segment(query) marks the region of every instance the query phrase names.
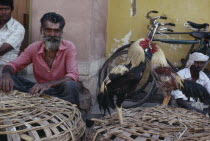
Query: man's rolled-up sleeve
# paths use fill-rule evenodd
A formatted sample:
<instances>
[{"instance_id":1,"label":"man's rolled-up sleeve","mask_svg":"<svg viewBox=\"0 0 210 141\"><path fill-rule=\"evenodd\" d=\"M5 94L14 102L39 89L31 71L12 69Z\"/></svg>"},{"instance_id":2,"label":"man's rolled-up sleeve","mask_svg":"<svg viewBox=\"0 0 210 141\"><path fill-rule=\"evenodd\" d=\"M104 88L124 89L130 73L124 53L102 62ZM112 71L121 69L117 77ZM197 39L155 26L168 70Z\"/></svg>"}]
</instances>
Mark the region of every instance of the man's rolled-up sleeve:
<instances>
[{"instance_id":1,"label":"man's rolled-up sleeve","mask_svg":"<svg viewBox=\"0 0 210 141\"><path fill-rule=\"evenodd\" d=\"M21 54L21 55L16 58L15 60L11 61L10 62L5 65L8 65L10 66L14 69L15 73L16 73L20 71L30 64L31 62L32 64L32 54L33 56L31 49L30 51L30 46L24 50Z\"/></svg>"},{"instance_id":2,"label":"man's rolled-up sleeve","mask_svg":"<svg viewBox=\"0 0 210 141\"><path fill-rule=\"evenodd\" d=\"M20 47L21 44L24 38L25 33L25 29L23 27L19 27L19 28L13 31L10 36L9 35L5 42L11 45L15 50L19 51Z\"/></svg>"},{"instance_id":3,"label":"man's rolled-up sleeve","mask_svg":"<svg viewBox=\"0 0 210 141\"><path fill-rule=\"evenodd\" d=\"M77 82L78 80L79 75L78 74L78 67L77 63L76 58L77 53L75 48L71 50L69 50L67 57L66 64L67 74L64 76L67 76L71 78L75 81Z\"/></svg>"}]
</instances>

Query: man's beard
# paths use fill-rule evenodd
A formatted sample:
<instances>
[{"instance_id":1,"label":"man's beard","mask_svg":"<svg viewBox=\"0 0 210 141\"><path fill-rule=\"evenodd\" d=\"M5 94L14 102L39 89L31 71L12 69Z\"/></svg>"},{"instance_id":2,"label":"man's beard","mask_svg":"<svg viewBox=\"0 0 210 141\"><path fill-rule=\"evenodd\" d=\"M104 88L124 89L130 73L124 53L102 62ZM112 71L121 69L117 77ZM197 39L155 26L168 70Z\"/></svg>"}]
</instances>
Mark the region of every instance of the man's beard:
<instances>
[{"instance_id":1,"label":"man's beard","mask_svg":"<svg viewBox=\"0 0 210 141\"><path fill-rule=\"evenodd\" d=\"M58 50L62 37L63 36L58 37L46 36L43 34L42 33L42 38L45 45L45 49L48 51L54 51Z\"/></svg>"},{"instance_id":2,"label":"man's beard","mask_svg":"<svg viewBox=\"0 0 210 141\"><path fill-rule=\"evenodd\" d=\"M11 16L6 14L5 14L1 16L0 17L0 24L2 22L3 23L7 23L11 18Z\"/></svg>"},{"instance_id":3,"label":"man's beard","mask_svg":"<svg viewBox=\"0 0 210 141\"><path fill-rule=\"evenodd\" d=\"M199 73L203 68L204 67L200 67L193 65L191 65L190 69L194 71L194 72L198 72Z\"/></svg>"}]
</instances>

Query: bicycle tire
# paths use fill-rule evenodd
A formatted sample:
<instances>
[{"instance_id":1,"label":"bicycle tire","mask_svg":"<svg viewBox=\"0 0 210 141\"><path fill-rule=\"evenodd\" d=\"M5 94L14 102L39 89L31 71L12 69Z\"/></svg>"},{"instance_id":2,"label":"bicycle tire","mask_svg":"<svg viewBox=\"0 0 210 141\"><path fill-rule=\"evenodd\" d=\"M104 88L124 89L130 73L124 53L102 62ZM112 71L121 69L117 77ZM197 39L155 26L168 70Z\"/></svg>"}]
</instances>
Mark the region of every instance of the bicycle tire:
<instances>
[{"instance_id":1,"label":"bicycle tire","mask_svg":"<svg viewBox=\"0 0 210 141\"><path fill-rule=\"evenodd\" d=\"M150 96L156 92L156 85L152 77L152 80L149 80L149 76L151 79L150 68L150 63L151 57L150 55L146 53L145 55L146 59L147 68L145 71L143 79L145 79L140 81L139 86L135 91L136 92L132 95L134 96L138 96L138 101L133 102L129 101L125 102L128 104L123 104L123 108L134 108L140 106L146 102L150 97ZM103 80L104 80L108 73L114 66L124 63L125 60L126 60L127 56L127 50L122 50L112 55L104 64L101 69L99 73L99 87L100 87ZM122 59L126 59L124 60ZM142 82L143 80L143 84ZM145 94L142 94L143 93ZM141 94L143 95L140 95Z\"/></svg>"},{"instance_id":2,"label":"bicycle tire","mask_svg":"<svg viewBox=\"0 0 210 141\"><path fill-rule=\"evenodd\" d=\"M114 57L116 53L117 54L119 52L124 51L128 51L129 46L130 47L132 43L131 44L127 44L119 48L110 56L108 60L106 60L106 61L103 65L101 69L99 70L98 83L98 87L100 88L102 81L106 78L101 78L101 73L102 73L104 69L107 65L108 64L110 59ZM105 76L107 75L102 75Z\"/></svg>"},{"instance_id":3,"label":"bicycle tire","mask_svg":"<svg viewBox=\"0 0 210 141\"><path fill-rule=\"evenodd\" d=\"M113 58L111 57L113 56L117 53L124 50L128 50L128 48L133 44L127 44L117 49L109 58Z\"/></svg>"},{"instance_id":4,"label":"bicycle tire","mask_svg":"<svg viewBox=\"0 0 210 141\"><path fill-rule=\"evenodd\" d=\"M107 67L109 64L113 59L114 58L118 56L119 55L123 54L127 54L128 51L126 50L122 50L118 52L116 52L112 55L111 56L110 58L106 60L106 61L103 65L101 69L99 71L98 83L99 89L103 81L107 75Z\"/></svg>"},{"instance_id":5,"label":"bicycle tire","mask_svg":"<svg viewBox=\"0 0 210 141\"><path fill-rule=\"evenodd\" d=\"M101 78L101 76L106 76L107 74L108 73L104 74L106 75L102 74L104 69L110 61L111 60L113 60L111 59L116 57L114 56L118 56L118 52L124 52L126 54L128 50L128 49L132 44L132 42L135 42L133 41L132 41L131 40L131 44L127 44L117 49L109 58L110 59L107 59L105 63L104 63L102 67L99 71L98 81L98 85L100 88L102 81L106 78Z\"/></svg>"}]
</instances>

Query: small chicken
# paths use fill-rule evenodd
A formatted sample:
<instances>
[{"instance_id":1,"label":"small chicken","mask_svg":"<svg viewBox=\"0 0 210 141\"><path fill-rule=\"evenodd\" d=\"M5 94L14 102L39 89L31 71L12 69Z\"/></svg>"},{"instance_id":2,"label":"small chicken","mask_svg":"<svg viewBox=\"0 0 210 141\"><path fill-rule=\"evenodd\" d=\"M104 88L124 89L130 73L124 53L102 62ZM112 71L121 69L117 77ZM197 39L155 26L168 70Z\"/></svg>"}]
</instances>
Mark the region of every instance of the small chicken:
<instances>
[{"instance_id":1,"label":"small chicken","mask_svg":"<svg viewBox=\"0 0 210 141\"><path fill-rule=\"evenodd\" d=\"M128 54L126 64L119 65L113 68L107 76L103 82L101 86L100 91L97 98L99 105L100 110L104 109L103 110L105 115L106 110L110 113L110 109L108 108L117 108L118 116L121 125L122 123L123 125L122 108L122 104L125 99L129 97L131 97L132 93L135 89L141 79L144 72L146 66L145 61L145 54L143 48L147 48L147 43L145 47L145 42L149 42L148 41L147 39L139 39L138 41L134 42L131 46L128 51ZM117 99L115 105L114 99L115 95Z\"/></svg>"},{"instance_id":2,"label":"small chicken","mask_svg":"<svg viewBox=\"0 0 210 141\"><path fill-rule=\"evenodd\" d=\"M191 97L196 100L198 100L198 99L202 102L208 105L210 105L210 96L206 88L199 84L193 81L189 80L183 80L169 65L162 50L157 46L153 44L152 46L151 44L151 51L153 54L151 61L151 70L153 77L154 78L159 89L162 91L164 98L162 105L163 106L167 106L171 98L171 91L179 89L180 90L185 94L188 99Z\"/></svg>"}]
</instances>

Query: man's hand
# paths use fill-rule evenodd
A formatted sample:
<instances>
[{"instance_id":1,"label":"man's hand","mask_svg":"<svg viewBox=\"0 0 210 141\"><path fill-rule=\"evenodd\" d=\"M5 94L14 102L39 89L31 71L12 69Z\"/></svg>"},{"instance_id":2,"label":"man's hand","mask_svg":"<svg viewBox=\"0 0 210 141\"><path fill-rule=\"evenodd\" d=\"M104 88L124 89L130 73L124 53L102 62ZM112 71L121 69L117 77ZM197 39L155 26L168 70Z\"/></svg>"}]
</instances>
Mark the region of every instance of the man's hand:
<instances>
[{"instance_id":1,"label":"man's hand","mask_svg":"<svg viewBox=\"0 0 210 141\"><path fill-rule=\"evenodd\" d=\"M2 77L0 79L0 88L3 92L7 93L11 93L9 92L13 91L13 81L10 74L8 73L2 73Z\"/></svg>"},{"instance_id":2,"label":"man's hand","mask_svg":"<svg viewBox=\"0 0 210 141\"><path fill-rule=\"evenodd\" d=\"M46 90L48 90L50 88L49 85L45 84L35 84L31 89L29 93L32 95L39 96Z\"/></svg>"}]
</instances>

